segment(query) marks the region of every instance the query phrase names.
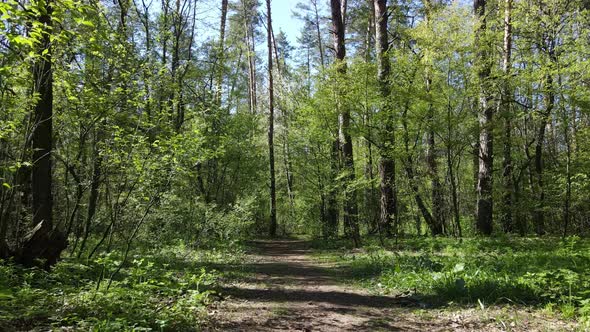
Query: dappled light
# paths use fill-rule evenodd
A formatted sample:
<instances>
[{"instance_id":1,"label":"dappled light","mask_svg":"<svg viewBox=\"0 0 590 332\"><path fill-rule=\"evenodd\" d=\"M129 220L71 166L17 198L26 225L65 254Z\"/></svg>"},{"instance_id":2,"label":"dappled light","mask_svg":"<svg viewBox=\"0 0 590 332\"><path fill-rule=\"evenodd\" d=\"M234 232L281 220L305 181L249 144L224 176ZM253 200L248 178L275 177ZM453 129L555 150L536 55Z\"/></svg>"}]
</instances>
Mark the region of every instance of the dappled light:
<instances>
[{"instance_id":1,"label":"dappled light","mask_svg":"<svg viewBox=\"0 0 590 332\"><path fill-rule=\"evenodd\" d=\"M0 5L0 331L423 331L586 331L590 329L590 43L590 0L1 0Z\"/></svg>"}]
</instances>

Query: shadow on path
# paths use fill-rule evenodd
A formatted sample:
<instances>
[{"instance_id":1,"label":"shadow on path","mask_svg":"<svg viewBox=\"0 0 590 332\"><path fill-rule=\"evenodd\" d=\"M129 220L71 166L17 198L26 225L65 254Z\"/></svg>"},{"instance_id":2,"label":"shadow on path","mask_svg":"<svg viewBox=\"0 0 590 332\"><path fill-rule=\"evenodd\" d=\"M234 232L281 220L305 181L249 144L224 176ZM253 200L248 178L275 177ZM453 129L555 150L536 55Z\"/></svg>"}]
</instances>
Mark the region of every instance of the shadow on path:
<instances>
[{"instance_id":1,"label":"shadow on path","mask_svg":"<svg viewBox=\"0 0 590 332\"><path fill-rule=\"evenodd\" d=\"M347 267L314 260L311 256L312 252L308 242L297 240L263 240L249 242L248 257L240 264L214 266L230 274L236 272L219 291L225 299L210 308L210 325L204 327L205 331L397 331L431 331L435 332L450 331L526 331L571 330L568 325L554 319L547 330L548 317L535 318L534 314L522 310L508 312L518 318L510 318L504 308L488 308L484 311L478 308L463 308L457 311L446 312L430 305L426 306L423 298L419 303L415 298L372 295L365 290L346 283L351 272ZM505 328L507 316L511 321L510 329ZM429 310L417 310L419 306Z\"/></svg>"},{"instance_id":2,"label":"shadow on path","mask_svg":"<svg viewBox=\"0 0 590 332\"><path fill-rule=\"evenodd\" d=\"M409 306L417 306L416 302L409 299L380 296L375 296L342 291L319 291L296 289L297 290L275 289L248 289L233 287L235 288L224 288L221 292L234 298L251 301L278 302L311 302L319 304L330 304L338 306L353 307L361 306L375 308L390 308L398 306L408 307Z\"/></svg>"},{"instance_id":3,"label":"shadow on path","mask_svg":"<svg viewBox=\"0 0 590 332\"><path fill-rule=\"evenodd\" d=\"M417 303L411 299L372 295L362 290L342 283L349 270L331 263L322 263L312 259L309 242L298 240L261 240L249 242L248 260L242 264L230 266L218 266L219 270L248 272L248 277L240 278L218 290L227 299L218 310L220 315L215 330L258 331L282 330L315 331L370 331L382 329L393 331L399 329L389 323L390 309L399 310L405 308L415 307Z\"/></svg>"}]
</instances>

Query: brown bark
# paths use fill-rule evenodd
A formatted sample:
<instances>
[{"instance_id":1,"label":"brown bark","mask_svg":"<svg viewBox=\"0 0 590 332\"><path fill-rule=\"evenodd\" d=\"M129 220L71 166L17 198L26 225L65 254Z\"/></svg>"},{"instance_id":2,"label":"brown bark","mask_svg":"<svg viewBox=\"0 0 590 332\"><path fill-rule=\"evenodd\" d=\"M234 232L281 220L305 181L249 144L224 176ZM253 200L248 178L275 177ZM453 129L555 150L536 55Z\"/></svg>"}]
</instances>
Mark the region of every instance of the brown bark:
<instances>
[{"instance_id":1,"label":"brown bark","mask_svg":"<svg viewBox=\"0 0 590 332\"><path fill-rule=\"evenodd\" d=\"M334 47L335 55L338 67L338 71L343 74L346 73L345 56L346 58L345 39L345 30L343 14L341 10L342 5L341 0L330 0L331 10L332 27L332 31L334 42Z\"/></svg>"}]
</instances>

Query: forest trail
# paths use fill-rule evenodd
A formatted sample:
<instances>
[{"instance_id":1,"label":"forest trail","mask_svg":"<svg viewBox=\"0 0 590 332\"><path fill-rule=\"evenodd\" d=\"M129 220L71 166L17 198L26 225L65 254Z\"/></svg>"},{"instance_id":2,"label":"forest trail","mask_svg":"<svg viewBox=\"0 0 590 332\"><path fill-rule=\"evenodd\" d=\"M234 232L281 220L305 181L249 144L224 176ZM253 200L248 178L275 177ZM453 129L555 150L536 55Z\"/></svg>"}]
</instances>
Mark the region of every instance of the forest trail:
<instances>
[{"instance_id":1,"label":"forest trail","mask_svg":"<svg viewBox=\"0 0 590 332\"><path fill-rule=\"evenodd\" d=\"M207 328L212 331L398 331L448 330L450 326L446 324L438 325L430 320L424 321L410 314L420 305L417 301L403 297L393 297L373 295L364 290L349 284L343 284L347 269L331 263L323 263L313 259L308 242L297 240L252 241L252 249L247 261L240 267L250 272L252 277L225 286L221 292L225 300L212 309L211 313L213 325Z\"/></svg>"},{"instance_id":2,"label":"forest trail","mask_svg":"<svg viewBox=\"0 0 590 332\"><path fill-rule=\"evenodd\" d=\"M261 240L251 242L249 253L243 263L219 268L248 274L235 280L226 280L220 292L224 300L213 305L209 313L211 319L203 330L208 331L419 331L574 331L573 325L524 308L495 306L481 310L477 307L447 308L435 308L412 297L375 295L351 283L350 268L330 262L322 262L312 256L313 252L308 242L300 240Z\"/></svg>"},{"instance_id":3,"label":"forest trail","mask_svg":"<svg viewBox=\"0 0 590 332\"><path fill-rule=\"evenodd\" d=\"M243 267L252 273L252 278L228 285L221 292L227 298L213 312L215 324L210 330L235 331L344 331L407 330L422 329L417 326L410 328L398 322L394 323L394 317L399 310L415 306L414 302L408 299L373 295L353 286L342 284L342 274L348 272L332 263L323 263L313 259L307 242L298 240L253 241L252 252Z\"/></svg>"}]
</instances>

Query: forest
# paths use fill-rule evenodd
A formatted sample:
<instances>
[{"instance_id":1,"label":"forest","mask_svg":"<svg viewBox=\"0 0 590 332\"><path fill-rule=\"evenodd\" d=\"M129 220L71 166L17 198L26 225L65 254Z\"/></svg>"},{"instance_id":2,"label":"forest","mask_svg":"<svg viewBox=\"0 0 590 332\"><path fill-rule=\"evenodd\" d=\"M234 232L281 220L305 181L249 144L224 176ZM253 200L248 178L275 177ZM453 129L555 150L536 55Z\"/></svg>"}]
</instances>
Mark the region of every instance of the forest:
<instances>
[{"instance_id":1,"label":"forest","mask_svg":"<svg viewBox=\"0 0 590 332\"><path fill-rule=\"evenodd\" d=\"M0 331L238 331L588 331L590 323L590 0L1 0L0 5ZM289 6L289 23L274 16ZM300 27L285 32L277 23Z\"/></svg>"}]
</instances>

